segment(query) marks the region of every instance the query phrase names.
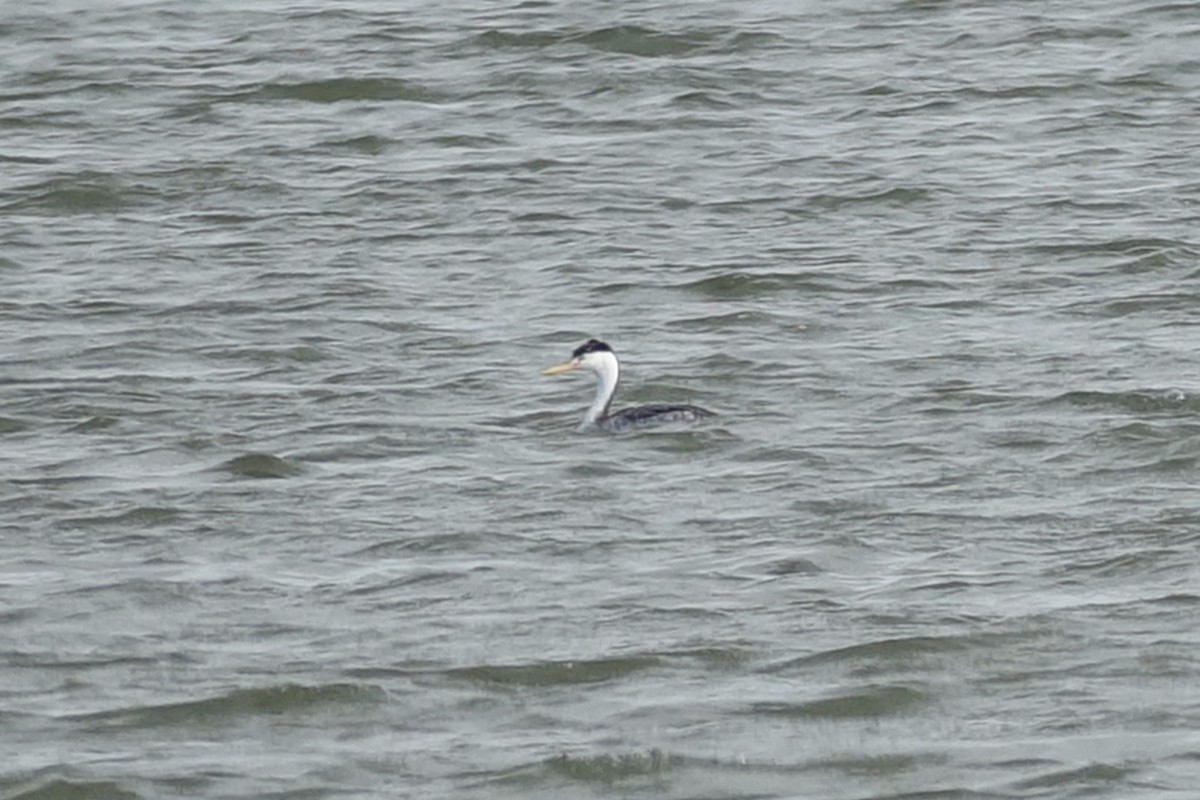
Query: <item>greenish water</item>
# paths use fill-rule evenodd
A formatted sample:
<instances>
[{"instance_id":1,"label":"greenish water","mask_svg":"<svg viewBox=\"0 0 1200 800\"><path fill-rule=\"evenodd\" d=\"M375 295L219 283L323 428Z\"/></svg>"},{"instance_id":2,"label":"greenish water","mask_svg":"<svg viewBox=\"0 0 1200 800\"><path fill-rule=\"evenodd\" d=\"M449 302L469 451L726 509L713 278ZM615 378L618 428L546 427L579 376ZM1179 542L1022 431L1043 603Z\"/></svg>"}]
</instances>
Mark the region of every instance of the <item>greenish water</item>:
<instances>
[{"instance_id":1,"label":"greenish water","mask_svg":"<svg viewBox=\"0 0 1200 800\"><path fill-rule=\"evenodd\" d=\"M1189 5L1131 2L983 6L961 2L522 4L201 3L48 3L0 9L0 753L0 796L25 800L76 797L477 797L1148 798L1189 796L1200 781L1200 567L1200 456L1195 121L1200 95L1200 18ZM700 425L609 437L574 431L592 392L587 380L537 375L593 335L623 356L622 403L695 402L720 414Z\"/></svg>"}]
</instances>

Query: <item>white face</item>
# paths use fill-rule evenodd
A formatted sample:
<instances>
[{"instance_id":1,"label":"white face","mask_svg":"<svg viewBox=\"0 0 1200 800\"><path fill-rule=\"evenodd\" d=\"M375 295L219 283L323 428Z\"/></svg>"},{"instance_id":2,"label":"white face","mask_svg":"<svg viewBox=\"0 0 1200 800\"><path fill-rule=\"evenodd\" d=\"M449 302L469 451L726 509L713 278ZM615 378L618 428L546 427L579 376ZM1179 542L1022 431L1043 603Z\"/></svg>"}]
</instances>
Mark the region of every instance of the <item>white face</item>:
<instances>
[{"instance_id":1,"label":"white face","mask_svg":"<svg viewBox=\"0 0 1200 800\"><path fill-rule=\"evenodd\" d=\"M599 375L608 375L616 372L617 366L617 359L611 351L590 351L561 364L541 370L543 375L554 375L573 370L583 369Z\"/></svg>"},{"instance_id":2,"label":"white face","mask_svg":"<svg viewBox=\"0 0 1200 800\"><path fill-rule=\"evenodd\" d=\"M600 351L587 352L573 361L578 361L580 367L593 372L600 372L605 371L610 367L613 357L610 352Z\"/></svg>"}]
</instances>

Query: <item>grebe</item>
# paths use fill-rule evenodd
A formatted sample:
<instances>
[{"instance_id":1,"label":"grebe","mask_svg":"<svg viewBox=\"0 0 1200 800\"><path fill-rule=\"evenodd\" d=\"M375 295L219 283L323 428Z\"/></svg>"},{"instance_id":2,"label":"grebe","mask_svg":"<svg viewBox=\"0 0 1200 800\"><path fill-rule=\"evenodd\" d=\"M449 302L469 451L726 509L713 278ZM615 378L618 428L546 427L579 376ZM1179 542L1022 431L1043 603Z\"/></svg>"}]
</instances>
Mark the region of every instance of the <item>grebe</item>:
<instances>
[{"instance_id":1,"label":"grebe","mask_svg":"<svg viewBox=\"0 0 1200 800\"><path fill-rule=\"evenodd\" d=\"M608 431L617 431L669 422L691 422L703 417L714 416L714 412L693 405L681 404L656 404L631 407L610 414L609 409L619 381L620 366L617 358L610 345L595 339L589 339L586 343L575 349L570 360L541 370L542 375L554 375L581 368L596 374L597 381L595 399L585 415L580 430L596 427Z\"/></svg>"}]
</instances>

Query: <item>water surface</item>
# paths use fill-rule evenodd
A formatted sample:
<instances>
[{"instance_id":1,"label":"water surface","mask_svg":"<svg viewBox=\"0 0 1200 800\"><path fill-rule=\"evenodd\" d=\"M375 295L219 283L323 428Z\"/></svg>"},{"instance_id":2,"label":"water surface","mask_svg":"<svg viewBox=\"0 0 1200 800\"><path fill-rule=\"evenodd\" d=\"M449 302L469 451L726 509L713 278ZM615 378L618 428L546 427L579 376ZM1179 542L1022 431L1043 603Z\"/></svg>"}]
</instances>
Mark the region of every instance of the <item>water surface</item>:
<instances>
[{"instance_id":1,"label":"water surface","mask_svg":"<svg viewBox=\"0 0 1200 800\"><path fill-rule=\"evenodd\" d=\"M1200 20L1190 6L1147 1L984 6L963 2L520 4L200 3L49 3L0 12L0 556L0 786L4 797L477 797L1150 798L1187 796L1200 781L1198 391L1195 115L1200 104ZM620 402L693 402L720 412L715 421L634 435L581 435L574 430L592 391L586 380L536 374L592 335L609 341L625 362Z\"/></svg>"}]
</instances>

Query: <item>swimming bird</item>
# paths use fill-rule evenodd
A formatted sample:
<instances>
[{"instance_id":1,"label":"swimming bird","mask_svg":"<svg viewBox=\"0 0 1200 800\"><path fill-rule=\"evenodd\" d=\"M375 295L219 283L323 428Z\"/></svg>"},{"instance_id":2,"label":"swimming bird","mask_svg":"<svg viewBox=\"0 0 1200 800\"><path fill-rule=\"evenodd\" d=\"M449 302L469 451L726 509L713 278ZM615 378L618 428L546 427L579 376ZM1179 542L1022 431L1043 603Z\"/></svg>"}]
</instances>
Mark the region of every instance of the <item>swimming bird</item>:
<instances>
[{"instance_id":1,"label":"swimming bird","mask_svg":"<svg viewBox=\"0 0 1200 800\"><path fill-rule=\"evenodd\" d=\"M608 431L619 431L631 428L678 421L691 422L703 417L714 416L714 412L693 405L681 404L659 404L631 407L609 414L609 408L618 385L620 369L616 354L608 344L593 338L574 350L570 360L541 370L542 375L554 375L582 368L595 374L597 380L595 397L580 426L580 431L595 427Z\"/></svg>"}]
</instances>

